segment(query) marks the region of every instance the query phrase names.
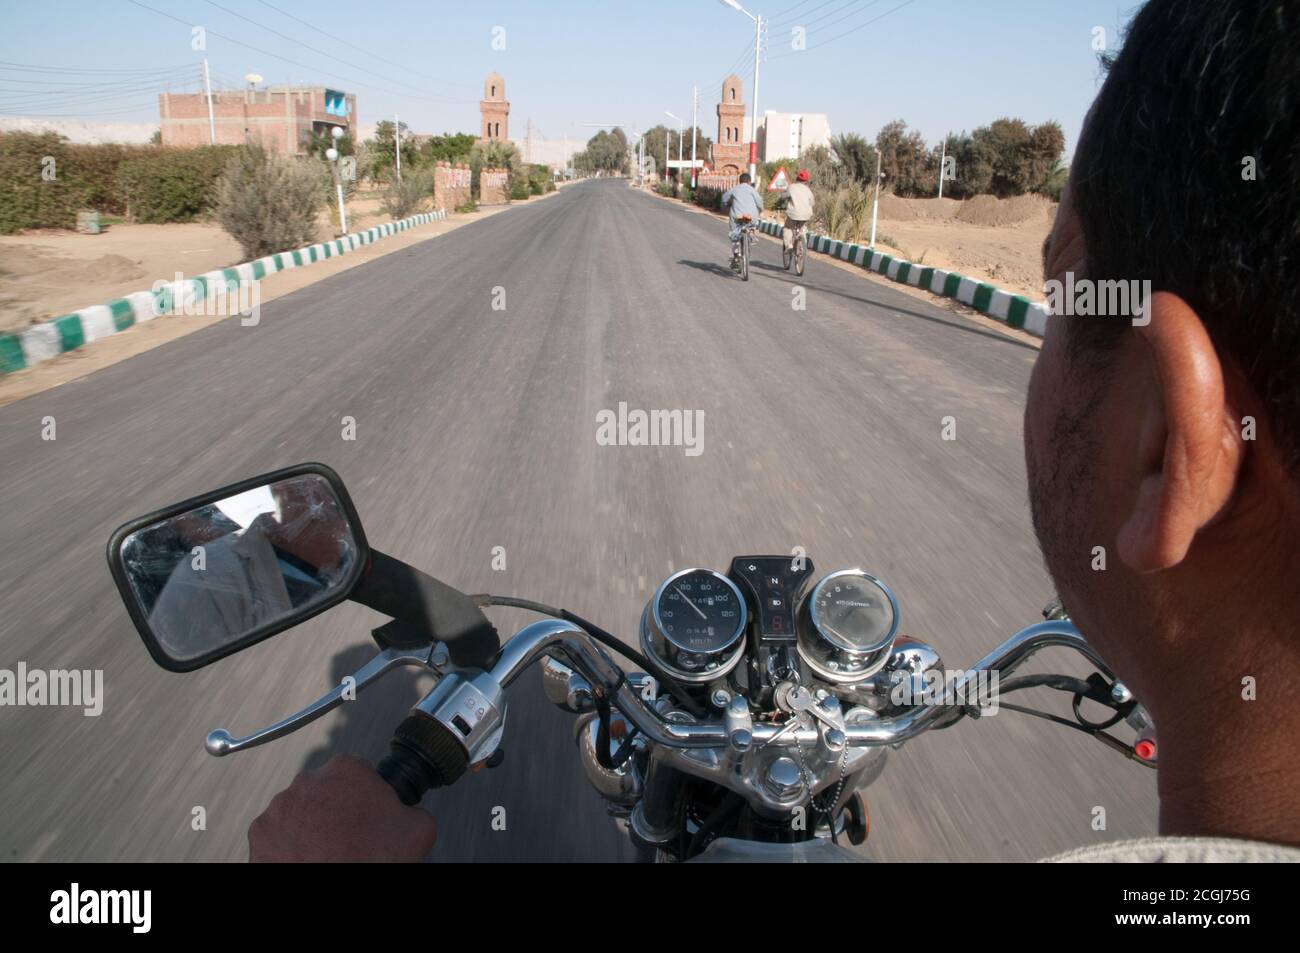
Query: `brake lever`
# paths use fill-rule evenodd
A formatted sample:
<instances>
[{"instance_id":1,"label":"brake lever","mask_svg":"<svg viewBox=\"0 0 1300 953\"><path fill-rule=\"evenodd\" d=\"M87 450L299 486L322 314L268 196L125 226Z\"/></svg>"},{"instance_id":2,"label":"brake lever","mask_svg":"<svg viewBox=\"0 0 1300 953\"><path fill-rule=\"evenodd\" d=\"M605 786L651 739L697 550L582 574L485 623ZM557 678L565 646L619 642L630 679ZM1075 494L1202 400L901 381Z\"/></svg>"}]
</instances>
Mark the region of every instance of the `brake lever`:
<instances>
[{"instance_id":1,"label":"brake lever","mask_svg":"<svg viewBox=\"0 0 1300 953\"><path fill-rule=\"evenodd\" d=\"M297 712L271 725L240 738L235 738L224 728L214 729L205 739L205 748L209 754L219 757L258 746L290 734L332 710L377 680L392 669L405 666L422 667L440 676L449 662L449 653L444 643L427 643L418 647L394 647L384 650L329 692Z\"/></svg>"}]
</instances>

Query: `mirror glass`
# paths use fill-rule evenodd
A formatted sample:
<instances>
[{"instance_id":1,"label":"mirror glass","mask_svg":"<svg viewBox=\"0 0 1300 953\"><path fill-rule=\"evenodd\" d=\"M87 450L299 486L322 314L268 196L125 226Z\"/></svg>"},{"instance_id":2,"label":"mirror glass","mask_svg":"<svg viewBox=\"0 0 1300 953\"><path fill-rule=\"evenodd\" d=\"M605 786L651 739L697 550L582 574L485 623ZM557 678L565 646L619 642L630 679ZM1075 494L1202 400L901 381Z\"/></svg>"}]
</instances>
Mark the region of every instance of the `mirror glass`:
<instances>
[{"instance_id":1,"label":"mirror glass","mask_svg":"<svg viewBox=\"0 0 1300 953\"><path fill-rule=\"evenodd\" d=\"M178 663L191 662L233 648L259 634L309 616L349 584L360 553L346 513L329 481L322 474L304 473L217 500L137 530L123 540L119 554L122 570L136 603L137 616L144 619L162 653Z\"/></svg>"}]
</instances>

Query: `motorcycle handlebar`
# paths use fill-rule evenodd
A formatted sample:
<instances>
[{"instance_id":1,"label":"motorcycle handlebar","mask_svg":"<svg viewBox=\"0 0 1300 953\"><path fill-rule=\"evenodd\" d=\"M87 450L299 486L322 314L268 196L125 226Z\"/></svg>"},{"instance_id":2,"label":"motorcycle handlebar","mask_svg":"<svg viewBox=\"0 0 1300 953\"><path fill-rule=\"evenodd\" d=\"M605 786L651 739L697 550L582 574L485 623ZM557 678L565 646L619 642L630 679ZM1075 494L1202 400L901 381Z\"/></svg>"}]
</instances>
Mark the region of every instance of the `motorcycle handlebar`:
<instances>
[{"instance_id":1,"label":"motorcycle handlebar","mask_svg":"<svg viewBox=\"0 0 1300 953\"><path fill-rule=\"evenodd\" d=\"M525 626L503 646L486 676L503 691L535 662L547 655L560 655L589 681L593 690L604 694L649 742L681 749L725 747L731 740L722 720L685 722L669 721L644 700L623 671L580 626L564 620L546 619ZM1022 629L979 661L946 689L943 702L933 705L915 705L892 717L850 722L844 725L845 744L855 747L897 745L931 729L945 727L963 718L967 706L945 700L973 698L972 682L984 672L1007 676L1040 649L1055 646L1074 648L1109 679L1114 676L1069 620L1048 620ZM467 771L469 757L466 747L451 729L417 708L401 723L394 736L390 752L377 767L381 776L392 786L404 804L415 805L429 789L451 784ZM748 730L750 743L761 746L779 737L804 746L818 743L818 728L793 728L788 724L755 723Z\"/></svg>"},{"instance_id":2,"label":"motorcycle handlebar","mask_svg":"<svg viewBox=\"0 0 1300 953\"><path fill-rule=\"evenodd\" d=\"M579 626L564 620L542 620L522 628L503 648L489 674L504 689L537 659L556 650L562 653L585 678L611 695L614 704L647 739L658 744L679 748L705 748L725 745L729 739L723 721L668 722L627 683L622 671ZM1073 648L1110 679L1114 677L1109 669L1069 620L1051 620L1025 627L988 654L946 689L945 697L975 698L973 685L980 673L996 672L1005 677L1043 648L1058 646ZM933 728L944 727L962 718L966 707L953 704L915 705L897 716L846 725L846 742L853 746L879 746L899 744ZM753 742L762 745L780 734L803 743L814 743L818 735L816 728L788 730L774 724L753 725Z\"/></svg>"}]
</instances>

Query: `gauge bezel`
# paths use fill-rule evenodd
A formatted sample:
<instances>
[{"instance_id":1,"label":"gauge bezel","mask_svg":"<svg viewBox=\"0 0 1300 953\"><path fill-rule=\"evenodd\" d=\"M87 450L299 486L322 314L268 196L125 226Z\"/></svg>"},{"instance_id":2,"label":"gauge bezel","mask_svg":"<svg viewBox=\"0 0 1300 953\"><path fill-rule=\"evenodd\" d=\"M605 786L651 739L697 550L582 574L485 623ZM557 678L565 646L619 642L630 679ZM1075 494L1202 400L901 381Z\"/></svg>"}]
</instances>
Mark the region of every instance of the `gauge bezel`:
<instances>
[{"instance_id":1,"label":"gauge bezel","mask_svg":"<svg viewBox=\"0 0 1300 953\"><path fill-rule=\"evenodd\" d=\"M641 627L641 648L652 658L676 678L687 683L704 684L729 674L739 662L744 653L745 645L744 636L749 622L749 609L742 593L734 581L718 571L704 567L690 567L671 574L657 587L644 614L645 621ZM705 573L724 584L733 596L739 609L738 619L734 629L718 649L704 654L670 636L664 627L659 610L661 600L668 588L679 579L695 573ZM653 644L652 637L661 639L675 651L719 658L718 667L702 672L692 672L679 669Z\"/></svg>"},{"instance_id":2,"label":"gauge bezel","mask_svg":"<svg viewBox=\"0 0 1300 953\"><path fill-rule=\"evenodd\" d=\"M803 631L806 627L800 627L798 645L801 658L818 676L836 683L848 683L860 681L876 673L887 661L895 639L900 619L898 602L890 587L875 575L860 568L848 568L830 572L816 582L805 597L799 616L805 617L812 632ZM866 647L853 646L834 636L822 625L817 608L817 599L827 584L845 577L864 579L878 587L888 599L892 614L890 630L875 642ZM822 662L835 659L836 655L845 659L842 670L833 670ZM814 639L820 641L827 651L818 654L813 651L816 646Z\"/></svg>"},{"instance_id":3,"label":"gauge bezel","mask_svg":"<svg viewBox=\"0 0 1300 953\"><path fill-rule=\"evenodd\" d=\"M810 618L821 637L835 645L842 650L854 654L869 654L891 644L897 631L899 622L899 611L897 601L889 586L872 574L861 569L852 568L834 571L822 577L814 586L809 595ZM823 587L834 580L846 576L852 576L866 579L878 587L886 596L890 604L892 624L886 636L866 647L853 646L831 635L822 624L817 612L817 598Z\"/></svg>"}]
</instances>

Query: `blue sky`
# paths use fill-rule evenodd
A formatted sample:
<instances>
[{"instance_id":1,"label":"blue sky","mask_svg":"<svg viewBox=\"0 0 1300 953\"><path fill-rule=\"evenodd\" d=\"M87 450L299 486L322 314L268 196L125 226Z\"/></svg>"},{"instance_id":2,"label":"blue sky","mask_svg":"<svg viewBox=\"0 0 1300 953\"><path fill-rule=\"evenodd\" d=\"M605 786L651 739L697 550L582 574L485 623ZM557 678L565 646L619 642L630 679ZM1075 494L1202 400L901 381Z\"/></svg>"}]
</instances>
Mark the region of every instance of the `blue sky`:
<instances>
[{"instance_id":1,"label":"blue sky","mask_svg":"<svg viewBox=\"0 0 1300 953\"><path fill-rule=\"evenodd\" d=\"M665 109L690 119L692 85L700 86L700 126L711 133L721 80L734 63L751 100L753 24L716 0L478 2L281 0L138 0L173 19L124 0L0 0L0 62L127 71L177 66L175 73L74 75L0 68L0 114L67 115L106 121L156 121L158 88L196 88L197 65L206 54L218 80L231 85L253 71L270 83L301 82L355 91L363 125L398 113L416 132L477 131L482 78L493 69L506 78L512 137L521 137L530 118L538 135L590 137L584 122L667 123ZM747 8L772 20L761 73L759 109L827 113L833 132L856 131L873 138L881 124L901 117L933 143L947 130L971 129L1003 116L1062 123L1070 152L1099 81L1093 30L1102 27L1111 46L1138 3L1100 0L744 0ZM59 97L69 79L103 84L92 102ZM191 23L209 30L206 53L191 50ZM791 50L792 26L806 27L806 51ZM504 49L493 49L495 28L504 28Z\"/></svg>"}]
</instances>

